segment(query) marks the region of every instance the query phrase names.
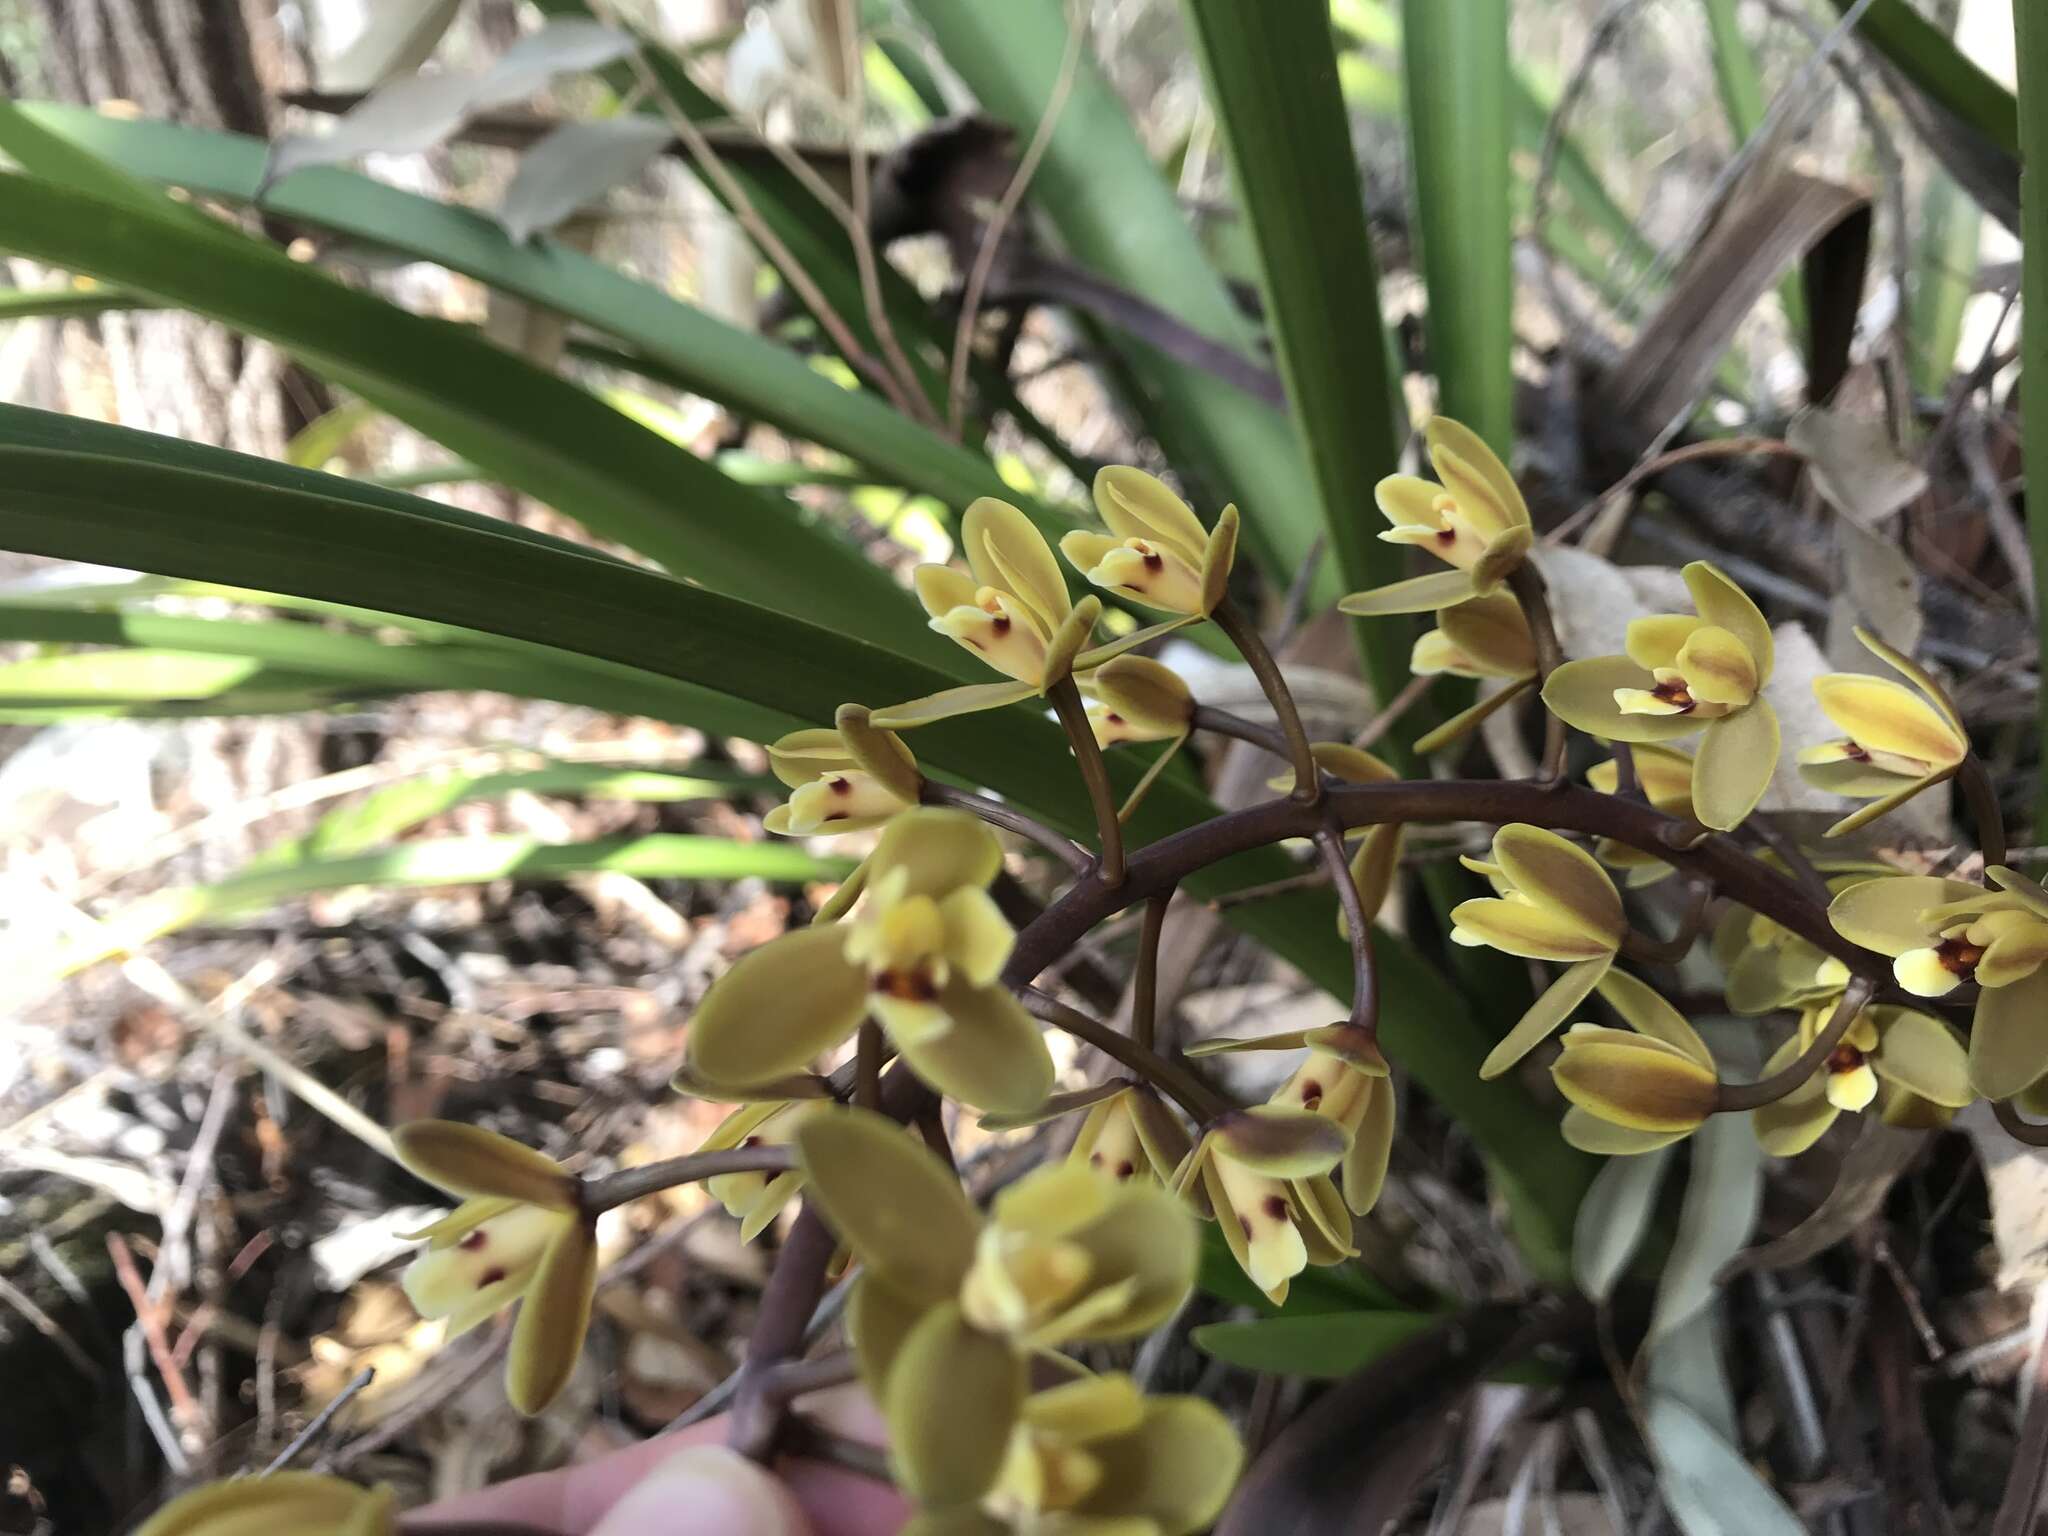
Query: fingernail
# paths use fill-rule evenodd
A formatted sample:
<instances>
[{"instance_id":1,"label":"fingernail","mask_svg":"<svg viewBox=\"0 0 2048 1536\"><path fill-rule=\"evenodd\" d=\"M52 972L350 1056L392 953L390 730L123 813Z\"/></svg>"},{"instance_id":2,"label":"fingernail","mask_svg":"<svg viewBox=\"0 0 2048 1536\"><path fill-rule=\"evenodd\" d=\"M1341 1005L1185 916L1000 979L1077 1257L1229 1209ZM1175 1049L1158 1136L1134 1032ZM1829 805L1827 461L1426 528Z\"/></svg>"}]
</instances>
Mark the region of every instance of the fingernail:
<instances>
[{"instance_id":1,"label":"fingernail","mask_svg":"<svg viewBox=\"0 0 2048 1536\"><path fill-rule=\"evenodd\" d=\"M721 1445L690 1448L661 1463L608 1511L592 1536L758 1536L794 1536L803 1529L792 1502L763 1468Z\"/></svg>"}]
</instances>

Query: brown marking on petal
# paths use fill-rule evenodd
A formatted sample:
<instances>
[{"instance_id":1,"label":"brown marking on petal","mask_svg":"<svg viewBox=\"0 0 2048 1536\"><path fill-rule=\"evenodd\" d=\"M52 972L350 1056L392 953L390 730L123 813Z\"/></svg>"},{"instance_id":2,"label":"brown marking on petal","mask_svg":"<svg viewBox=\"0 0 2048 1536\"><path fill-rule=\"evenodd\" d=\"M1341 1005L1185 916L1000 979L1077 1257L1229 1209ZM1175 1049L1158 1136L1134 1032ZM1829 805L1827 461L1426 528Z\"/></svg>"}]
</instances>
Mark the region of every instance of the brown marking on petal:
<instances>
[{"instance_id":1,"label":"brown marking on petal","mask_svg":"<svg viewBox=\"0 0 2048 1536\"><path fill-rule=\"evenodd\" d=\"M1147 570L1155 573L1163 570L1164 562L1163 556L1155 551L1148 549L1143 552L1143 562Z\"/></svg>"},{"instance_id":2,"label":"brown marking on petal","mask_svg":"<svg viewBox=\"0 0 2048 1536\"><path fill-rule=\"evenodd\" d=\"M1089 1159L1090 1165L1098 1168L1102 1166L1104 1162L1104 1158L1102 1153L1098 1151L1090 1154Z\"/></svg>"},{"instance_id":3,"label":"brown marking on petal","mask_svg":"<svg viewBox=\"0 0 2048 1536\"><path fill-rule=\"evenodd\" d=\"M742 1148L752 1148L761 1145L761 1137L758 1135L747 1135L739 1145Z\"/></svg>"},{"instance_id":4,"label":"brown marking on petal","mask_svg":"<svg viewBox=\"0 0 2048 1536\"><path fill-rule=\"evenodd\" d=\"M913 1002L929 1002L935 998L937 990L929 977L921 970L891 971L876 974L871 989L900 1001Z\"/></svg>"},{"instance_id":5,"label":"brown marking on petal","mask_svg":"<svg viewBox=\"0 0 2048 1536\"><path fill-rule=\"evenodd\" d=\"M1845 1041L1830 1054L1825 1069L1832 1073L1844 1073L1853 1072L1864 1064L1866 1053Z\"/></svg>"},{"instance_id":6,"label":"brown marking on petal","mask_svg":"<svg viewBox=\"0 0 2048 1536\"><path fill-rule=\"evenodd\" d=\"M1110 723L1116 725L1122 725L1126 723L1122 716L1113 711L1105 713L1105 719Z\"/></svg>"},{"instance_id":7,"label":"brown marking on petal","mask_svg":"<svg viewBox=\"0 0 2048 1536\"><path fill-rule=\"evenodd\" d=\"M507 1278L507 1270L495 1266L483 1272L478 1281L478 1290L484 1289L501 1282Z\"/></svg>"},{"instance_id":8,"label":"brown marking on petal","mask_svg":"<svg viewBox=\"0 0 2048 1536\"><path fill-rule=\"evenodd\" d=\"M1457 535L1455 530L1447 527L1439 530L1434 536L1438 544L1448 546L1455 542Z\"/></svg>"},{"instance_id":9,"label":"brown marking on petal","mask_svg":"<svg viewBox=\"0 0 2048 1536\"><path fill-rule=\"evenodd\" d=\"M1275 1220L1284 1220L1288 1214L1288 1204L1284 1197L1276 1194L1267 1196L1261 1204L1266 1215Z\"/></svg>"},{"instance_id":10,"label":"brown marking on petal","mask_svg":"<svg viewBox=\"0 0 2048 1536\"><path fill-rule=\"evenodd\" d=\"M1678 706L1678 713L1690 713L1696 706L1696 702L1682 682L1658 682L1649 692L1655 697L1665 702Z\"/></svg>"},{"instance_id":11,"label":"brown marking on petal","mask_svg":"<svg viewBox=\"0 0 2048 1536\"><path fill-rule=\"evenodd\" d=\"M1243 1236L1250 1241L1254 1236L1254 1231L1251 1221L1247 1217L1239 1215L1239 1223Z\"/></svg>"},{"instance_id":12,"label":"brown marking on petal","mask_svg":"<svg viewBox=\"0 0 2048 1536\"><path fill-rule=\"evenodd\" d=\"M1964 980L1970 979L1985 950L1984 946L1972 944L1960 937L1944 939L1936 948L1936 955L1942 965Z\"/></svg>"},{"instance_id":13,"label":"brown marking on petal","mask_svg":"<svg viewBox=\"0 0 2048 1536\"><path fill-rule=\"evenodd\" d=\"M478 1251L485 1247L488 1240L486 1232L479 1228L472 1231L459 1240L458 1247L464 1250L473 1252Z\"/></svg>"},{"instance_id":14,"label":"brown marking on petal","mask_svg":"<svg viewBox=\"0 0 2048 1536\"><path fill-rule=\"evenodd\" d=\"M1135 1170L1134 1164L1128 1160L1120 1160L1114 1171L1114 1176L1120 1180L1127 1180L1134 1174Z\"/></svg>"},{"instance_id":15,"label":"brown marking on petal","mask_svg":"<svg viewBox=\"0 0 2048 1536\"><path fill-rule=\"evenodd\" d=\"M993 620L992 627L995 633L999 637L1006 635L1012 626L1012 620L1006 615L998 615Z\"/></svg>"},{"instance_id":16,"label":"brown marking on petal","mask_svg":"<svg viewBox=\"0 0 2048 1536\"><path fill-rule=\"evenodd\" d=\"M849 779L842 775L834 777L828 780L828 786L833 793L841 795L851 794L852 786Z\"/></svg>"},{"instance_id":17,"label":"brown marking on petal","mask_svg":"<svg viewBox=\"0 0 2048 1536\"><path fill-rule=\"evenodd\" d=\"M1301 1090L1301 1097L1304 1107L1313 1108L1318 1105L1325 1091L1319 1081L1309 1080L1303 1083Z\"/></svg>"},{"instance_id":18,"label":"brown marking on petal","mask_svg":"<svg viewBox=\"0 0 2048 1536\"><path fill-rule=\"evenodd\" d=\"M1862 763L1870 761L1870 753L1854 740L1846 740L1841 744L1846 760Z\"/></svg>"}]
</instances>

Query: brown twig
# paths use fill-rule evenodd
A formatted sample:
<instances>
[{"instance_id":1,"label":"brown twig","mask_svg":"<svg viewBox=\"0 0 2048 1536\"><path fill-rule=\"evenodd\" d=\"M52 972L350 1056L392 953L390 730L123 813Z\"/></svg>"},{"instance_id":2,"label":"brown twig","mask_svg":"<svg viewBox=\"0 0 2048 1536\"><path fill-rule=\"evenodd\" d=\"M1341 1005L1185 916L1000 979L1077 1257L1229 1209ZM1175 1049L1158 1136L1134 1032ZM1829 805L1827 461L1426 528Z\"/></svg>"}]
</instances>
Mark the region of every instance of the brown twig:
<instances>
[{"instance_id":1,"label":"brown twig","mask_svg":"<svg viewBox=\"0 0 2048 1536\"><path fill-rule=\"evenodd\" d=\"M200 1408L174 1357L164 1326L169 1303L152 1300L138 1270L127 1241L119 1232L108 1232L105 1241L119 1283L131 1303L151 1357L157 1367L171 1405L172 1414L181 1430L196 1429L201 1419Z\"/></svg>"},{"instance_id":2,"label":"brown twig","mask_svg":"<svg viewBox=\"0 0 2048 1536\"><path fill-rule=\"evenodd\" d=\"M1867 978L1858 977L1851 979L1828 1022L1803 1052L1784 1068L1751 1084L1721 1083L1717 1091L1715 1113L1730 1113L1757 1109L1787 1097L1822 1069L1865 1006L1871 1001L1875 988Z\"/></svg>"},{"instance_id":3,"label":"brown twig","mask_svg":"<svg viewBox=\"0 0 2048 1536\"><path fill-rule=\"evenodd\" d=\"M983 229L975 257L964 284L959 314L956 323L948 376L946 428L956 441L963 435L966 396L973 337L983 299L1004 236L1050 143L1076 76L1086 29L1086 13L1069 12L1068 36L1060 68L1032 138Z\"/></svg>"},{"instance_id":4,"label":"brown twig","mask_svg":"<svg viewBox=\"0 0 2048 1536\"><path fill-rule=\"evenodd\" d=\"M1125 858L1116 796L1078 688L1070 675L1051 687L1047 694L1066 733L1094 809L1101 848L1096 872L1107 885L1114 887L1123 881Z\"/></svg>"},{"instance_id":5,"label":"brown twig","mask_svg":"<svg viewBox=\"0 0 2048 1536\"><path fill-rule=\"evenodd\" d=\"M1093 856L1069 838L1011 805L974 792L958 789L926 778L921 796L922 803L964 809L992 825L1024 837L1061 860L1073 874L1086 873L1094 863Z\"/></svg>"},{"instance_id":6,"label":"brown twig","mask_svg":"<svg viewBox=\"0 0 2048 1536\"><path fill-rule=\"evenodd\" d=\"M1371 721L1352 737L1351 745L1362 750L1369 749L1425 695L1437 680L1437 674L1420 674L1410 679L1374 717Z\"/></svg>"},{"instance_id":7,"label":"brown twig","mask_svg":"<svg viewBox=\"0 0 2048 1536\"><path fill-rule=\"evenodd\" d=\"M1333 817L1315 834L1315 842L1335 889L1345 918L1353 969L1354 993L1348 1022L1376 1033L1379 1019L1379 1002L1376 971L1371 950L1371 914L1366 913L1357 885L1351 876L1340 824Z\"/></svg>"},{"instance_id":8,"label":"brown twig","mask_svg":"<svg viewBox=\"0 0 2048 1536\"><path fill-rule=\"evenodd\" d=\"M1781 439L1757 436L1708 440L1675 448L1643 460L1599 496L1552 528L1544 537L1544 544L1558 545L1613 500L1628 493L1647 480L1671 468L1698 460L1759 455L1804 458L1800 451Z\"/></svg>"},{"instance_id":9,"label":"brown twig","mask_svg":"<svg viewBox=\"0 0 2048 1536\"><path fill-rule=\"evenodd\" d=\"M870 1017L862 1021L857 1031L856 1056L856 1081L854 1101L859 1107L873 1110L879 1107L880 1083L884 1060L885 1040L882 1028Z\"/></svg>"},{"instance_id":10,"label":"brown twig","mask_svg":"<svg viewBox=\"0 0 2048 1536\"><path fill-rule=\"evenodd\" d=\"M1532 562L1525 560L1508 576L1508 584L1521 606L1536 652L1539 688L1564 660L1548 598L1546 582ZM1545 745L1538 779L1545 783L1560 783L1564 776L1567 735L1564 721L1555 713L1545 709Z\"/></svg>"},{"instance_id":11,"label":"brown twig","mask_svg":"<svg viewBox=\"0 0 2048 1536\"><path fill-rule=\"evenodd\" d=\"M1215 1118L1231 1107L1187 1067L1138 1045L1134 1040L1033 987L1024 986L1018 994L1027 1011L1092 1046L1175 1099L1198 1124Z\"/></svg>"},{"instance_id":12,"label":"brown twig","mask_svg":"<svg viewBox=\"0 0 2048 1536\"><path fill-rule=\"evenodd\" d=\"M1681 914L1677 929L1669 939L1655 940L1631 927L1624 935L1622 953L1630 959L1643 964L1675 965L1688 954L1705 926L1705 916L1713 896L1712 887L1703 882L1693 882L1687 905Z\"/></svg>"},{"instance_id":13,"label":"brown twig","mask_svg":"<svg viewBox=\"0 0 2048 1536\"><path fill-rule=\"evenodd\" d=\"M1164 923L1172 898L1172 891L1150 897L1145 907L1138 943L1137 960L1133 979L1132 1038L1143 1050L1155 1051L1157 1017L1157 970Z\"/></svg>"},{"instance_id":14,"label":"brown twig","mask_svg":"<svg viewBox=\"0 0 2048 1536\"><path fill-rule=\"evenodd\" d=\"M1227 596L1213 611L1211 618L1238 650L1274 710L1296 777L1291 797L1304 804L1315 805L1321 793L1321 778L1301 717L1283 673L1259 633Z\"/></svg>"},{"instance_id":15,"label":"brown twig","mask_svg":"<svg viewBox=\"0 0 2048 1536\"><path fill-rule=\"evenodd\" d=\"M727 1174L757 1172L780 1173L797 1166L792 1148L766 1145L697 1153L629 1168L584 1183L580 1187L579 1203L585 1216L594 1216L622 1204L690 1182Z\"/></svg>"}]
</instances>

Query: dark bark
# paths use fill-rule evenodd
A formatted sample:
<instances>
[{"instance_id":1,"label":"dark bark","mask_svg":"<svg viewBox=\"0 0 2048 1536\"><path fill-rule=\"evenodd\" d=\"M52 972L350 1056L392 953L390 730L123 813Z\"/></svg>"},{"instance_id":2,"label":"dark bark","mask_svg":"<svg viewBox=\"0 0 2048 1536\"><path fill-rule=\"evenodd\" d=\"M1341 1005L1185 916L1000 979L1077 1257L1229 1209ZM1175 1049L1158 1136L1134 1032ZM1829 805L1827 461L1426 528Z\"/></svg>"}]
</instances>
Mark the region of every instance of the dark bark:
<instances>
[{"instance_id":1,"label":"dark bark","mask_svg":"<svg viewBox=\"0 0 2048 1536\"><path fill-rule=\"evenodd\" d=\"M118 100L134 104L144 116L264 137L274 129L273 104L281 92L305 85L303 62L286 42L271 0L31 0L41 44L34 60L49 95L89 105ZM328 407L324 389L275 350L186 314L142 311L65 324L68 359L58 406L153 431L274 456L296 430Z\"/></svg>"}]
</instances>

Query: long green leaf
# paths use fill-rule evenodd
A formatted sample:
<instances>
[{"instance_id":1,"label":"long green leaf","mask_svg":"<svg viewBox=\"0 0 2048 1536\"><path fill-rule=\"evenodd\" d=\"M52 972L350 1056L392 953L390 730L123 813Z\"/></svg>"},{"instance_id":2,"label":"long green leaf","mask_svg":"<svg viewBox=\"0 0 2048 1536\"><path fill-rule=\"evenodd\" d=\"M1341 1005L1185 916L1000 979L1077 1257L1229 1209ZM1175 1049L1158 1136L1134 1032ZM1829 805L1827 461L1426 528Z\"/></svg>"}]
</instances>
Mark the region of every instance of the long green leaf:
<instances>
[{"instance_id":1,"label":"long green leaf","mask_svg":"<svg viewBox=\"0 0 2048 1536\"><path fill-rule=\"evenodd\" d=\"M668 381L846 455L890 480L935 496L957 508L982 495L1020 501L1049 532L1072 526L1072 519L1019 497L982 454L924 428L864 391L843 389L781 345L735 327L565 246L546 240L516 245L492 219L336 169L318 167L293 175L269 193L264 206L284 216L447 267L624 340L647 359L664 367ZM38 103L23 108L35 121L149 179L239 201L249 200L260 182L266 150L260 140L165 123L111 118L83 108Z\"/></svg>"},{"instance_id":2,"label":"long green leaf","mask_svg":"<svg viewBox=\"0 0 2048 1536\"><path fill-rule=\"evenodd\" d=\"M1393 582L1405 572L1400 549L1375 537L1371 508L1376 482L1397 470L1407 410L1389 368L1388 342L1380 314L1377 265L1369 238L1329 20L1320 7L1303 5L1245 6L1238 0L1186 0L1216 114L1231 154L1235 185L1259 254L1266 314L1304 455L1314 477L1325 538L1348 590ZM1408 679L1407 657L1398 636L1361 630L1360 648L1379 698L1391 698Z\"/></svg>"},{"instance_id":3,"label":"long green leaf","mask_svg":"<svg viewBox=\"0 0 2048 1536\"><path fill-rule=\"evenodd\" d=\"M0 322L38 318L90 318L104 313L151 307L148 300L110 288L85 288L68 286L0 290Z\"/></svg>"},{"instance_id":4,"label":"long green leaf","mask_svg":"<svg viewBox=\"0 0 2048 1536\"><path fill-rule=\"evenodd\" d=\"M2020 109L2013 95L1966 56L1943 32L1905 0L1873 0L1857 23L1857 31L1895 68L1936 103L2011 156L2021 153ZM2030 0L2014 0L2013 13L2016 28L2033 6ZM1847 13L1857 0L1832 0L1838 10ZM2022 52L2021 95L2026 90Z\"/></svg>"},{"instance_id":5,"label":"long green leaf","mask_svg":"<svg viewBox=\"0 0 2048 1536\"><path fill-rule=\"evenodd\" d=\"M1365 1367L1400 1344L1442 1322L1442 1316L1412 1311L1351 1311L1298 1317L1277 1317L1250 1322L1210 1324L1193 1330L1193 1342L1208 1355L1249 1370L1327 1380L1340 1378Z\"/></svg>"},{"instance_id":6,"label":"long green leaf","mask_svg":"<svg viewBox=\"0 0 2048 1536\"><path fill-rule=\"evenodd\" d=\"M1403 58L1422 265L1428 296L1428 351L1439 385L1440 408L1480 434L1505 461L1513 448L1512 281L1508 162L1510 77L1507 65L1507 0L1404 0Z\"/></svg>"},{"instance_id":7,"label":"long green leaf","mask_svg":"<svg viewBox=\"0 0 2048 1536\"><path fill-rule=\"evenodd\" d=\"M456 326L415 316L370 294L351 289L224 225L208 230L130 201L110 202L37 176L0 175L0 247L186 306L277 343L418 429L609 538L619 539L683 575L757 601L800 601L821 621L938 659L944 645L887 599L893 584L851 546L802 526L791 503L743 488L586 393ZM0 103L0 144L27 166L68 167L80 153L8 104ZM779 520L787 536L763 537Z\"/></svg>"},{"instance_id":8,"label":"long green leaf","mask_svg":"<svg viewBox=\"0 0 2048 1536\"><path fill-rule=\"evenodd\" d=\"M376 791L327 814L305 835L270 846L236 872L238 877L267 869L364 853L459 805L521 793L658 803L727 798L752 787L777 792L774 779L749 781L731 776L716 778L591 763L552 762L538 768L489 772L438 772L407 779Z\"/></svg>"},{"instance_id":9,"label":"long green leaf","mask_svg":"<svg viewBox=\"0 0 2048 1536\"><path fill-rule=\"evenodd\" d=\"M1084 49L1030 191L1033 203L1051 217L1069 254L1099 275L1147 297L1196 331L1251 355L1259 340L1204 253L1169 187L1149 158L1112 86ZM1281 414L1204 371L1187 367L1111 330L1105 334L1141 391L1148 422L1177 470L1220 499L1236 501L1244 514L1247 545L1283 589L1304 561L1322 528L1315 488L1292 430ZM1068 39L1060 0L912 0L912 6L986 111L1014 127L1020 143L1029 142L1054 95ZM1326 565L1313 593L1319 603L1331 602L1343 590Z\"/></svg>"},{"instance_id":10,"label":"long green leaf","mask_svg":"<svg viewBox=\"0 0 2048 1536\"><path fill-rule=\"evenodd\" d=\"M93 939L59 949L47 962L51 976L62 976L182 928L323 891L358 886L439 886L507 879L550 882L583 873L622 873L645 879L733 880L751 877L791 883L844 877L854 865L852 860L819 858L788 842L745 843L727 839L667 834L549 845L519 834L420 841L372 853L296 862L288 866L237 875L209 885L167 890L141 900L103 919Z\"/></svg>"},{"instance_id":11,"label":"long green leaf","mask_svg":"<svg viewBox=\"0 0 2048 1536\"><path fill-rule=\"evenodd\" d=\"M238 713L258 706L244 696L250 687L270 692L317 689L334 698L356 698L416 690L461 689L556 699L598 709L686 723L716 733L768 738L801 722L735 701L721 691L539 645L530 645L475 631L433 626L444 642L396 643L296 622L209 619L136 610L76 611L31 601L0 601L0 639L122 647L134 652L169 650L223 664L239 661L247 670L233 703ZM167 701L195 696L159 692L141 696ZM94 695L111 705L122 699L104 687ZM8 708L28 706L28 698L9 694ZM68 700L73 706L90 702L83 691Z\"/></svg>"},{"instance_id":12,"label":"long green leaf","mask_svg":"<svg viewBox=\"0 0 2048 1536\"><path fill-rule=\"evenodd\" d=\"M2048 20L2036 5L2022 3L2014 6L2019 94L2022 221L2021 365L2023 376L2048 381ZM2022 413L2024 463L2036 466L2048 465L2048 409ZM2048 520L2037 507L2028 522L2036 592L2048 593ZM2037 773L2035 828L2048 828L2048 772ZM2039 742L2044 761L2048 761L2048 690L2042 691L2037 704ZM2048 656L2048 601L2036 603L2039 655Z\"/></svg>"},{"instance_id":13,"label":"long green leaf","mask_svg":"<svg viewBox=\"0 0 2048 1536\"><path fill-rule=\"evenodd\" d=\"M914 660L617 560L427 502L224 452L164 441L162 463L144 457L158 438L72 423L37 429L42 413L0 407L0 547L70 559L120 559L167 574L388 611L667 678L772 717L819 723L844 699L895 700L937 691L953 678ZM1450 987L1397 939L1375 933L1387 1046L1462 1123L1499 1166L1501 1188L1522 1227L1541 1230L1561 1255L1590 1164L1563 1144L1552 1120L1507 1079L1479 1082L1476 1068L1499 1032L1474 1020ZM1084 836L1093 819L1056 727L1022 706L919 730L912 743L928 768L991 788L1052 823ZM1328 894L1300 891L1230 908L1230 920L1333 991L1349 986L1349 964ZM1183 783L1160 782L1132 822L1139 844L1214 813L1209 803ZM1202 897L1288 875L1291 861L1268 849L1215 866L1187 884ZM99 454L4 444L69 437L99 444ZM1115 753L1117 779L1126 792L1142 767ZM130 444L125 457L106 451L110 438ZM247 478L217 471L247 464Z\"/></svg>"}]
</instances>

